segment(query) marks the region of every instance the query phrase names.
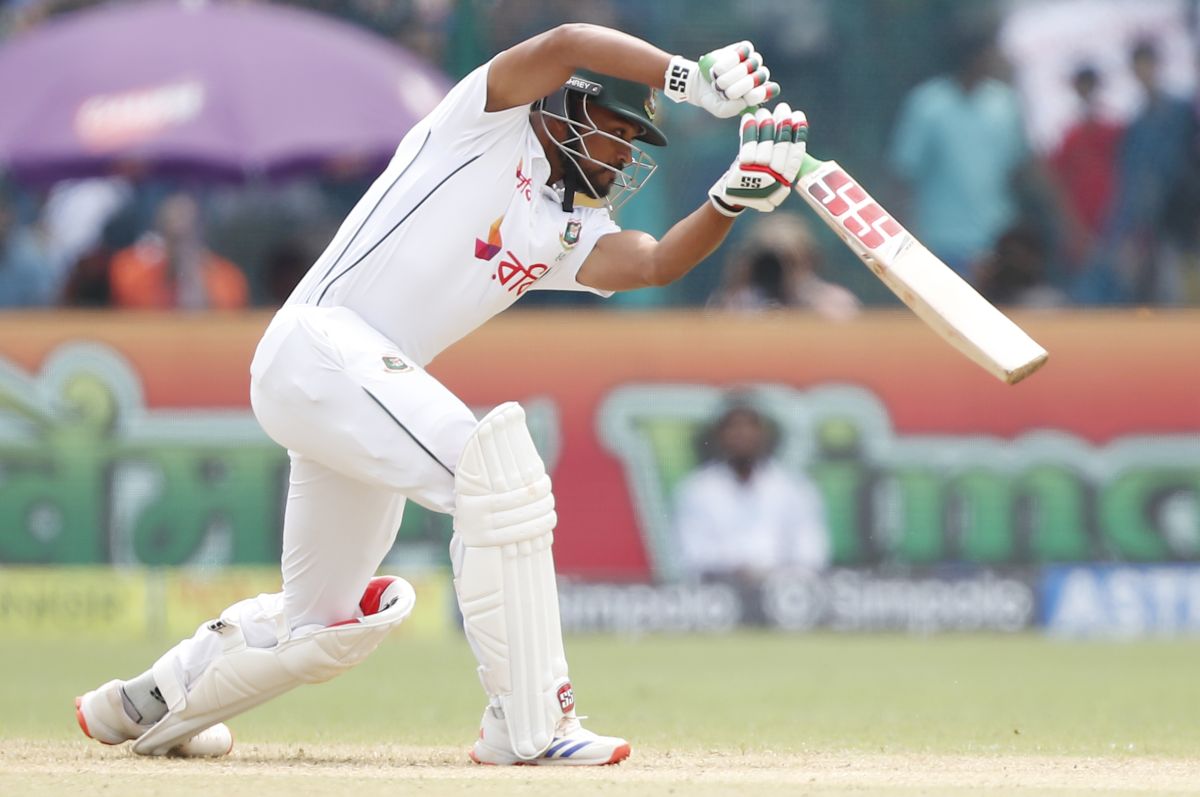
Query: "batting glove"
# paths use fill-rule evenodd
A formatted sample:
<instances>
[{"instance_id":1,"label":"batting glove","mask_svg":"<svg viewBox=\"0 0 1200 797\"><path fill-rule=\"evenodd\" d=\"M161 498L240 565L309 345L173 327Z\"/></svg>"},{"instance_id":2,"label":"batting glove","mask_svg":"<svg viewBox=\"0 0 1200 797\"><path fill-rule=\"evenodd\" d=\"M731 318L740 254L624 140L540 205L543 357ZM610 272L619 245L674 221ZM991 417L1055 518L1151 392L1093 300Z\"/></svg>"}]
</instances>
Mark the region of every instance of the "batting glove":
<instances>
[{"instance_id":1,"label":"batting glove","mask_svg":"<svg viewBox=\"0 0 1200 797\"><path fill-rule=\"evenodd\" d=\"M710 199L717 211L727 216L737 216L747 207L762 212L770 212L780 205L791 192L806 155L808 124L804 112L792 110L786 103L779 103L773 113L764 108L743 115L740 127L740 148L738 156L730 168L709 191Z\"/></svg>"},{"instance_id":2,"label":"batting glove","mask_svg":"<svg viewBox=\"0 0 1200 797\"><path fill-rule=\"evenodd\" d=\"M712 51L701 57L697 63L676 55L670 60L665 77L664 95L676 102L686 102L700 107L720 118L727 118L762 104L779 95L780 87L778 83L769 81L770 71L763 63L763 59L748 40Z\"/></svg>"}]
</instances>

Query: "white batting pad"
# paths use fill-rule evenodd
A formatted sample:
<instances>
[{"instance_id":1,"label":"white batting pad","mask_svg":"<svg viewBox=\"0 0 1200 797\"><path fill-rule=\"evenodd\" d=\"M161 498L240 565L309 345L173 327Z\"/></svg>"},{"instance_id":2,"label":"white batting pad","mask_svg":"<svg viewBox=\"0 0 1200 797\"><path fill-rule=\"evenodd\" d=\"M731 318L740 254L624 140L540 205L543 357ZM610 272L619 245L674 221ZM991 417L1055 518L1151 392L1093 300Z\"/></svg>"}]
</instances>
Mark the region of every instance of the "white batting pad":
<instances>
[{"instance_id":1,"label":"white batting pad","mask_svg":"<svg viewBox=\"0 0 1200 797\"><path fill-rule=\"evenodd\" d=\"M556 519L550 481L528 431L522 407L510 402L497 407L480 422L459 460L456 471L455 539L452 543L455 583L467 637L479 662L479 676L486 691L502 708L516 756L526 759L536 758L551 744L557 722L574 708L562 641L554 565L551 550Z\"/></svg>"},{"instance_id":2,"label":"white batting pad","mask_svg":"<svg viewBox=\"0 0 1200 797\"><path fill-rule=\"evenodd\" d=\"M280 613L277 618L279 641L272 647L250 647L236 619L239 615L237 603L208 625L208 629L219 636L224 650L193 684L186 685L175 658L167 655L155 662L152 672L169 710L163 718L132 743L134 752L143 755L162 755L204 729L254 707L301 684L324 682L356 665L374 651L390 631L407 617L415 603L414 590L404 579L389 577L385 589L371 592L381 579L374 579L363 601L372 596L379 609L358 619L320 629L296 638L289 638L287 619Z\"/></svg>"}]
</instances>

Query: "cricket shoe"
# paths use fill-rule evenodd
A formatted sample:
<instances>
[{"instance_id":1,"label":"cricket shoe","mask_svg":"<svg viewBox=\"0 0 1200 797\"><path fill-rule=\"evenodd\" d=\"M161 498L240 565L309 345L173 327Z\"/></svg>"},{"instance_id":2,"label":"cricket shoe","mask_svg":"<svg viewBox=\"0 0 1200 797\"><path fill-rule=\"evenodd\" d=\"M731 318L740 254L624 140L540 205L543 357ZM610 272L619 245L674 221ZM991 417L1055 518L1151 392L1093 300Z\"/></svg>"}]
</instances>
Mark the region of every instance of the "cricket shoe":
<instances>
[{"instance_id":1,"label":"cricket shoe","mask_svg":"<svg viewBox=\"0 0 1200 797\"><path fill-rule=\"evenodd\" d=\"M113 680L75 699L76 718L80 728L86 736L107 745L117 745L138 738L151 726L137 724L125 710L121 694L124 681ZM231 752L233 745L233 734L225 724L217 723L170 750L172 755L184 757L221 757Z\"/></svg>"},{"instance_id":2,"label":"cricket shoe","mask_svg":"<svg viewBox=\"0 0 1200 797\"><path fill-rule=\"evenodd\" d=\"M618 764L630 755L631 747L627 741L616 737L602 736L582 728L578 717L565 715L559 722L552 742L541 755L533 759L522 759L513 752L507 727L501 709L490 705L484 712L479 737L470 752L471 759L477 764L502 765L592 766Z\"/></svg>"}]
</instances>

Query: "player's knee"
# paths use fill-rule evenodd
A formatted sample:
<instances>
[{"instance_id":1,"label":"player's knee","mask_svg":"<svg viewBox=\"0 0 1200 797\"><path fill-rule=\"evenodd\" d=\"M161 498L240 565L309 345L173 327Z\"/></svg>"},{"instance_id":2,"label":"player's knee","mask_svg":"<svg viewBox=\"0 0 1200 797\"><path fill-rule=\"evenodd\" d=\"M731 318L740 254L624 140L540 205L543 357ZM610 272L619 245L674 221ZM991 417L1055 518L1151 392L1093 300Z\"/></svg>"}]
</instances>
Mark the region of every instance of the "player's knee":
<instances>
[{"instance_id":1,"label":"player's knee","mask_svg":"<svg viewBox=\"0 0 1200 797\"><path fill-rule=\"evenodd\" d=\"M524 412L518 403L509 402L494 409L479 422L466 444L455 472L455 528L466 546L496 546L535 538L552 531L556 522L550 479L526 425Z\"/></svg>"}]
</instances>

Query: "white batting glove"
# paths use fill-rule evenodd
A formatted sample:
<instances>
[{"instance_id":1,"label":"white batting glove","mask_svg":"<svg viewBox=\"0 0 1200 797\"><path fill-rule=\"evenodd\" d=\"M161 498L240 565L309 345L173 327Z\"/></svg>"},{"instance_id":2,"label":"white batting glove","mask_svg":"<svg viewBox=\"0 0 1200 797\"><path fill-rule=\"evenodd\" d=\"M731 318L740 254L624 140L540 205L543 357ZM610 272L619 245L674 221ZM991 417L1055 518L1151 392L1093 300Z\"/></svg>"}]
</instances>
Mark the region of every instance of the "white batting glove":
<instances>
[{"instance_id":1,"label":"white batting glove","mask_svg":"<svg viewBox=\"0 0 1200 797\"><path fill-rule=\"evenodd\" d=\"M748 207L761 212L771 212L787 198L798 176L806 155L808 124L804 112L792 110L786 103L779 103L773 113L764 108L743 115L740 127L740 151L731 168L710 188L709 197L714 207L723 215L735 217Z\"/></svg>"},{"instance_id":2,"label":"white batting glove","mask_svg":"<svg viewBox=\"0 0 1200 797\"><path fill-rule=\"evenodd\" d=\"M763 58L747 40L712 51L701 57L697 63L678 56L671 57L665 76L664 95L675 102L686 102L703 108L715 116L722 118L730 117L764 103L780 94L779 83L769 81L770 71L763 63Z\"/></svg>"}]
</instances>

